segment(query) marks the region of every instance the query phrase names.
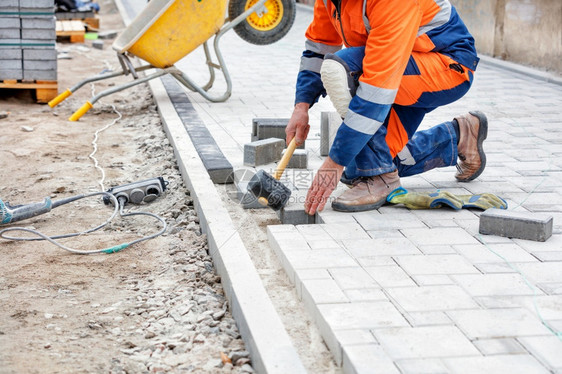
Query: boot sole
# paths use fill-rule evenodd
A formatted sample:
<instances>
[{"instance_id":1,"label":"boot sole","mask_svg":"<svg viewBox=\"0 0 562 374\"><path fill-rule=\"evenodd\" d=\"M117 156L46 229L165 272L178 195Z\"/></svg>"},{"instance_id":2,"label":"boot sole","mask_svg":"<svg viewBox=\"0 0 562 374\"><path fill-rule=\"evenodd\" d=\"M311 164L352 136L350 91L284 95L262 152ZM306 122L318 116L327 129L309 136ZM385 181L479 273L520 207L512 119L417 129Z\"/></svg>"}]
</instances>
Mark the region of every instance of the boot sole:
<instances>
[{"instance_id":1,"label":"boot sole","mask_svg":"<svg viewBox=\"0 0 562 374\"><path fill-rule=\"evenodd\" d=\"M361 212L366 211L375 210L383 206L386 202L386 198L371 204L363 205L346 205L336 202L337 201L332 202L332 206L333 210L341 212Z\"/></svg>"},{"instance_id":2,"label":"boot sole","mask_svg":"<svg viewBox=\"0 0 562 374\"><path fill-rule=\"evenodd\" d=\"M478 111L469 111L470 114L478 118L479 122L479 128L477 140L477 147L481 162L480 168L468 178L464 179L458 179L458 181L463 182L468 182L473 180L480 176L484 169L486 165L486 156L483 149L483 141L487 138L488 128L488 124L486 116L482 112Z\"/></svg>"}]
</instances>

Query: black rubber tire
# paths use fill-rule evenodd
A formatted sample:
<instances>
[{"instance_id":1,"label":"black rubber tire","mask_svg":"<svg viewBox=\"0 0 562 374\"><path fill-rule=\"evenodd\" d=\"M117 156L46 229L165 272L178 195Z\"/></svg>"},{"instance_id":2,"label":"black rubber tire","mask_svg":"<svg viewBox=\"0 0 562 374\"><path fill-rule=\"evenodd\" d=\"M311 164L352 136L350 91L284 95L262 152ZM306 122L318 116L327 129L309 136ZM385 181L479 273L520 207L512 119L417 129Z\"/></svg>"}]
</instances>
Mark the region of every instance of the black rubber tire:
<instances>
[{"instance_id":1,"label":"black rubber tire","mask_svg":"<svg viewBox=\"0 0 562 374\"><path fill-rule=\"evenodd\" d=\"M281 20L277 26L270 30L264 31L256 29L249 23L247 19L243 21L234 27L234 31L244 40L252 44L259 45L265 45L275 43L286 35L291 28L294 22L296 14L296 9L295 0L279 0L283 8L283 15ZM228 8L228 15L230 20L234 19L245 11L245 7L249 0L230 0Z\"/></svg>"}]
</instances>

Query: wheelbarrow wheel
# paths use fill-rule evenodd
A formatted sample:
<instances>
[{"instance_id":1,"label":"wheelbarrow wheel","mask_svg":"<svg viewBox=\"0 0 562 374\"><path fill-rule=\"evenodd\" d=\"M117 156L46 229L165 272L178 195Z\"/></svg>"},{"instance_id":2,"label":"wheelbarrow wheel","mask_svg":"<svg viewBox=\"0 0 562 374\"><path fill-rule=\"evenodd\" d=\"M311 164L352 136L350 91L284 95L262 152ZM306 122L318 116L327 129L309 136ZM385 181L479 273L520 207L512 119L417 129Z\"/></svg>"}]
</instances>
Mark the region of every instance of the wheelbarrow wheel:
<instances>
[{"instance_id":1,"label":"wheelbarrow wheel","mask_svg":"<svg viewBox=\"0 0 562 374\"><path fill-rule=\"evenodd\" d=\"M261 9L251 14L243 21L234 27L235 32L244 40L250 43L258 45L266 45L276 42L285 36L293 25L296 13L295 0L267 0ZM258 2L258 0L230 0L228 8L228 14L231 21Z\"/></svg>"}]
</instances>

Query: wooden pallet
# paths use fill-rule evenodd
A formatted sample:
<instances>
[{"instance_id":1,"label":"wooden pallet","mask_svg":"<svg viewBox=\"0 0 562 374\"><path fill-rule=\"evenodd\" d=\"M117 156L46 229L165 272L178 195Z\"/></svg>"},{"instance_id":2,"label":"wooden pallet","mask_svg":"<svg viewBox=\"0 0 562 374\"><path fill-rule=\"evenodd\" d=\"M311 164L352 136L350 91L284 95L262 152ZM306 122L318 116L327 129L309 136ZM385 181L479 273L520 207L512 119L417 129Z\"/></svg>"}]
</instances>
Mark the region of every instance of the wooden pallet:
<instances>
[{"instance_id":1,"label":"wooden pallet","mask_svg":"<svg viewBox=\"0 0 562 374\"><path fill-rule=\"evenodd\" d=\"M56 21L56 34L57 38L62 37L70 37L70 43L84 43L85 37L85 29L83 21L79 20L62 20L60 21Z\"/></svg>"},{"instance_id":2,"label":"wooden pallet","mask_svg":"<svg viewBox=\"0 0 562 374\"><path fill-rule=\"evenodd\" d=\"M99 27L100 21L97 15L92 11L88 12L57 12L55 13L57 21L68 20L82 20L84 23L88 31L98 31Z\"/></svg>"},{"instance_id":3,"label":"wooden pallet","mask_svg":"<svg viewBox=\"0 0 562 374\"><path fill-rule=\"evenodd\" d=\"M58 95L58 85L57 81L34 81L30 82L26 81L8 80L0 81L0 89L28 89L35 90L36 99L38 103L47 103Z\"/></svg>"}]
</instances>

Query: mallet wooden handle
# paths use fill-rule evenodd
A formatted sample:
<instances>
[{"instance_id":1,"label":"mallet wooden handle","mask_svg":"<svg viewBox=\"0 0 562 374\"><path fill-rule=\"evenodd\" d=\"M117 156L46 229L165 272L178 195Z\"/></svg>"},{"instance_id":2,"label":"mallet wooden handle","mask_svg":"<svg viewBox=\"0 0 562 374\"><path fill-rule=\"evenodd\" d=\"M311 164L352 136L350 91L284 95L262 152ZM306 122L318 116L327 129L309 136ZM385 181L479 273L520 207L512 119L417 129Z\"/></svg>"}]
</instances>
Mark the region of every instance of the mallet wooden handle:
<instances>
[{"instance_id":1,"label":"mallet wooden handle","mask_svg":"<svg viewBox=\"0 0 562 374\"><path fill-rule=\"evenodd\" d=\"M297 146L296 143L296 138L293 138L291 142L289 144L285 153L279 162L276 170L273 176L276 180L280 179L294 152Z\"/></svg>"},{"instance_id":2,"label":"mallet wooden handle","mask_svg":"<svg viewBox=\"0 0 562 374\"><path fill-rule=\"evenodd\" d=\"M279 180L281 177L295 150L297 146L295 137L289 144L285 153L279 162L277 167L273 176L274 179ZM266 206L268 205L268 201L265 197L261 197L257 200L261 205Z\"/></svg>"}]
</instances>

